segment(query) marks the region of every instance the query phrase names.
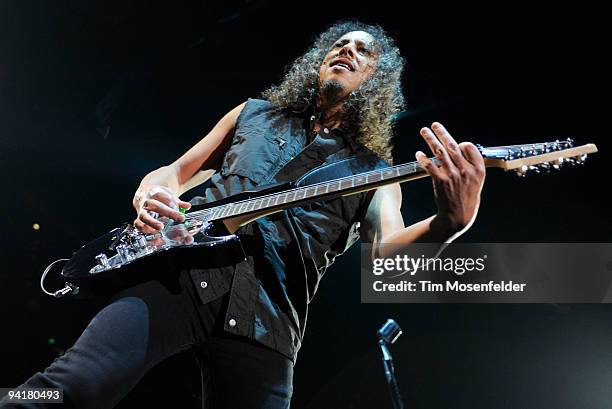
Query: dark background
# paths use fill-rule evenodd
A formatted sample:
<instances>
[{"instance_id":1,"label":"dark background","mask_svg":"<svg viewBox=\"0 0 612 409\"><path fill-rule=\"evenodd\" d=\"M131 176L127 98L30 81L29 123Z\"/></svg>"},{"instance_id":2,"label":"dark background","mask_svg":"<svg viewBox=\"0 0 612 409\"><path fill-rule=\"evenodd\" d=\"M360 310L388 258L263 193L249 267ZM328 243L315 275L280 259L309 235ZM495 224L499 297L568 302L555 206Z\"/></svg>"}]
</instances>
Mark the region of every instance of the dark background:
<instances>
[{"instance_id":1,"label":"dark background","mask_svg":"<svg viewBox=\"0 0 612 409\"><path fill-rule=\"evenodd\" d=\"M38 289L39 274L50 261L70 255L76 248L134 215L130 200L141 178L149 171L170 162L199 140L225 112L279 80L286 65L308 48L313 36L338 19L351 17L382 25L395 37L409 65L404 79L408 110L397 126L395 163L411 161L415 150L424 148L417 130L435 120L442 121L456 138L491 145L536 142L571 137L580 143L595 142L601 150L582 167L520 178L492 168L488 173L478 220L461 241L609 242L612 228L608 202L609 164L609 37L605 11L588 2L556 3L516 2L468 3L375 1L368 3L331 1L279 2L270 0L157 2L140 1L0 1L0 153L2 185L1 300L0 387L14 386L47 365L74 342L98 308L94 303L50 299ZM612 308L608 305L365 305L359 299L359 250L357 245L328 272L311 307L308 331L296 367L293 408L346 408L390 407L374 332L390 316L405 328L394 350L402 391L409 408L603 408L612 406ZM197 369L188 355L178 355L151 371L120 406L147 404L199 407L192 395L199 385ZM436 212L429 180L404 185L403 213L408 224ZM588 270L575 272L588 279Z\"/></svg>"}]
</instances>

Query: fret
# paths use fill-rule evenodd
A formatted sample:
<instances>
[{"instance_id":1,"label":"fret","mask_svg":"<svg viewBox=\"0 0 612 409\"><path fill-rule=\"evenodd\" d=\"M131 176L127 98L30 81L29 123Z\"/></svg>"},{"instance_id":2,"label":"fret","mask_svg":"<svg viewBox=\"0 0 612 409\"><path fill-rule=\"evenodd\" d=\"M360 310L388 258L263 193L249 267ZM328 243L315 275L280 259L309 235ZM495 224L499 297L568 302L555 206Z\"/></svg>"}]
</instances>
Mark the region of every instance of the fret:
<instances>
[{"instance_id":1,"label":"fret","mask_svg":"<svg viewBox=\"0 0 612 409\"><path fill-rule=\"evenodd\" d=\"M390 167L362 173L303 187L295 188L282 192L256 199L251 199L235 204L232 203L215 207L209 210L212 219L217 219L255 211L267 208L304 200L314 199L323 195L337 192L342 193L342 191L372 184L378 182L382 182L410 174L422 170L417 162L413 162L407 164Z\"/></svg>"},{"instance_id":2,"label":"fret","mask_svg":"<svg viewBox=\"0 0 612 409\"><path fill-rule=\"evenodd\" d=\"M217 219L218 215L218 212L219 208L217 207L215 207L211 209L211 219Z\"/></svg>"},{"instance_id":3,"label":"fret","mask_svg":"<svg viewBox=\"0 0 612 409\"><path fill-rule=\"evenodd\" d=\"M225 217L227 214L228 209L228 205L223 205L222 208L221 213L221 217Z\"/></svg>"},{"instance_id":4,"label":"fret","mask_svg":"<svg viewBox=\"0 0 612 409\"><path fill-rule=\"evenodd\" d=\"M245 204L248 208L248 202L244 202L240 204L238 212L239 213L241 214L245 212L244 211Z\"/></svg>"}]
</instances>

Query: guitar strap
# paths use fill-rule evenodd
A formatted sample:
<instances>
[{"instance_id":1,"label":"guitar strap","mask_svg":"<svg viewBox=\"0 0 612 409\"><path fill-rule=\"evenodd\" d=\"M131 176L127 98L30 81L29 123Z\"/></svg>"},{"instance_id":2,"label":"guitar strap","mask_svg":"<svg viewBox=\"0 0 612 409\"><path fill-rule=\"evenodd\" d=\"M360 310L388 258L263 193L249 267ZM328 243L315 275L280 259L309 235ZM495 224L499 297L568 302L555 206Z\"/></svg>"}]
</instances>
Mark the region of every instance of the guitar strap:
<instances>
[{"instance_id":1,"label":"guitar strap","mask_svg":"<svg viewBox=\"0 0 612 409\"><path fill-rule=\"evenodd\" d=\"M300 155L297 156L282 167L271 179L275 183L293 182L297 186L323 182L338 178L345 177L372 170L384 168L390 165L372 152L362 152L352 156L347 156L347 151L342 149L331 153L325 157L319 157L309 169L304 173L304 166L303 161L298 160Z\"/></svg>"},{"instance_id":2,"label":"guitar strap","mask_svg":"<svg viewBox=\"0 0 612 409\"><path fill-rule=\"evenodd\" d=\"M350 176L369 171L384 168L390 166L383 160L374 154L369 153L365 154L352 156L329 163L325 163L308 171L295 182L296 186L301 186L328 181L334 179Z\"/></svg>"}]
</instances>

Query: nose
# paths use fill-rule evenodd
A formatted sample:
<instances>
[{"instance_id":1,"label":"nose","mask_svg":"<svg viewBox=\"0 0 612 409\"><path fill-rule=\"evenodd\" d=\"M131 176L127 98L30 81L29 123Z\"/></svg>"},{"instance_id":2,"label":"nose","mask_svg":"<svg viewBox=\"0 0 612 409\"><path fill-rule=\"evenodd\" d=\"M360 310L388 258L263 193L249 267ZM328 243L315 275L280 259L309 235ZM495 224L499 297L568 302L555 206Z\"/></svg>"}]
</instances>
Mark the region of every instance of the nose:
<instances>
[{"instance_id":1,"label":"nose","mask_svg":"<svg viewBox=\"0 0 612 409\"><path fill-rule=\"evenodd\" d=\"M352 43L347 43L341 49L340 48L339 55L346 55L350 57L351 58L353 58L355 54L355 49L354 51Z\"/></svg>"}]
</instances>

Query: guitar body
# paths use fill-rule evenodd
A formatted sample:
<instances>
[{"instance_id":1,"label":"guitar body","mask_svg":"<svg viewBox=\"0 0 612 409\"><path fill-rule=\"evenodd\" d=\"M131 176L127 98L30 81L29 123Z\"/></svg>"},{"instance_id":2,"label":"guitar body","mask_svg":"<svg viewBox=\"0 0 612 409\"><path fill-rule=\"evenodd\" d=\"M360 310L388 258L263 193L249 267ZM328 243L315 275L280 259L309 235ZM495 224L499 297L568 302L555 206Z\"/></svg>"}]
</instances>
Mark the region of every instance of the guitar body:
<instances>
[{"instance_id":1,"label":"guitar body","mask_svg":"<svg viewBox=\"0 0 612 409\"><path fill-rule=\"evenodd\" d=\"M232 265L245 259L244 251L238 237L231 234L223 234L225 229L222 224L211 223L204 226L192 235L187 228L175 226L156 238L139 235L131 225L127 224L114 229L82 247L75 252L63 269L61 275L73 289L72 294L80 298L106 296L139 283L154 279L173 281L173 279L182 268L211 268ZM143 247L137 243L138 238L146 241Z\"/></svg>"}]
</instances>

